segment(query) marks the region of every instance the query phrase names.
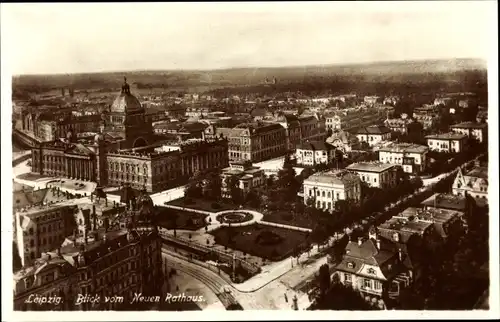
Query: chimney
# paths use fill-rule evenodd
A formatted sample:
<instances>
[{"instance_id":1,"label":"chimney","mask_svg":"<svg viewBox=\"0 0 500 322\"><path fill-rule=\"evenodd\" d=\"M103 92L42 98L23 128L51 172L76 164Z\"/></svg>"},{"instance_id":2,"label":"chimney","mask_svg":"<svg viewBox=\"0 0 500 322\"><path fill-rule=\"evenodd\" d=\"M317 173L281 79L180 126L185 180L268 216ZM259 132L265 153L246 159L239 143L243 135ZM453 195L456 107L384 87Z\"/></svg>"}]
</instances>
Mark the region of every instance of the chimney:
<instances>
[{"instance_id":1,"label":"chimney","mask_svg":"<svg viewBox=\"0 0 500 322\"><path fill-rule=\"evenodd\" d=\"M379 251L381 248L381 243L380 239L377 239L376 242L376 246Z\"/></svg>"},{"instance_id":2,"label":"chimney","mask_svg":"<svg viewBox=\"0 0 500 322\"><path fill-rule=\"evenodd\" d=\"M61 251L61 247L60 245L57 249L57 254L58 256L62 256Z\"/></svg>"},{"instance_id":3,"label":"chimney","mask_svg":"<svg viewBox=\"0 0 500 322\"><path fill-rule=\"evenodd\" d=\"M403 257L402 251L400 247L398 250L398 252L399 260L402 261Z\"/></svg>"},{"instance_id":4,"label":"chimney","mask_svg":"<svg viewBox=\"0 0 500 322\"><path fill-rule=\"evenodd\" d=\"M363 238L362 237L358 237L358 245L361 246L363 242Z\"/></svg>"}]
</instances>

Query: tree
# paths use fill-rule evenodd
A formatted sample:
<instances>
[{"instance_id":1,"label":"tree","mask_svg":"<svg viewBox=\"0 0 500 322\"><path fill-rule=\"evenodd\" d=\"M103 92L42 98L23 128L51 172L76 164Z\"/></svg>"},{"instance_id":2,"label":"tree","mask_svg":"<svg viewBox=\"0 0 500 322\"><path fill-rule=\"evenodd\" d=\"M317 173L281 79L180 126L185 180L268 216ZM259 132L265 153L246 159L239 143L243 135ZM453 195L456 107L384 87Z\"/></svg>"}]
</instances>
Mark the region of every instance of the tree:
<instances>
[{"instance_id":1,"label":"tree","mask_svg":"<svg viewBox=\"0 0 500 322\"><path fill-rule=\"evenodd\" d=\"M328 291L323 297L318 298L316 302L308 310L369 310L373 309L363 298L360 293L348 286L345 286L338 281L338 277L335 275L333 279L330 287Z\"/></svg>"},{"instance_id":2,"label":"tree","mask_svg":"<svg viewBox=\"0 0 500 322\"><path fill-rule=\"evenodd\" d=\"M202 173L198 172L193 175L193 176L186 185L185 188L184 193L185 191L185 197L190 198L198 198L202 197L203 191L203 178Z\"/></svg>"},{"instance_id":3,"label":"tree","mask_svg":"<svg viewBox=\"0 0 500 322\"><path fill-rule=\"evenodd\" d=\"M295 200L300 187L296 179L296 173L289 155L287 154L284 159L283 168L278 171L277 180L277 186L281 193L281 197L285 200Z\"/></svg>"},{"instance_id":4,"label":"tree","mask_svg":"<svg viewBox=\"0 0 500 322\"><path fill-rule=\"evenodd\" d=\"M246 194L245 199L245 203L254 208L259 208L262 202L262 199L260 195L255 189L252 189Z\"/></svg>"},{"instance_id":5,"label":"tree","mask_svg":"<svg viewBox=\"0 0 500 322\"><path fill-rule=\"evenodd\" d=\"M324 297L328 290L329 290L331 282L330 277L330 273L328 264L324 264L320 266L319 273L319 279L320 291L321 297Z\"/></svg>"},{"instance_id":6,"label":"tree","mask_svg":"<svg viewBox=\"0 0 500 322\"><path fill-rule=\"evenodd\" d=\"M231 198L233 203L237 205L241 205L243 201L243 196L242 191L239 187L239 178L235 176L230 176L226 178L226 186L229 191L229 194Z\"/></svg>"},{"instance_id":7,"label":"tree","mask_svg":"<svg viewBox=\"0 0 500 322\"><path fill-rule=\"evenodd\" d=\"M222 180L220 174L220 170L216 170L216 171L211 172L207 178L207 180L205 188L205 195L209 198L215 200L217 200L221 198L222 186Z\"/></svg>"}]
</instances>

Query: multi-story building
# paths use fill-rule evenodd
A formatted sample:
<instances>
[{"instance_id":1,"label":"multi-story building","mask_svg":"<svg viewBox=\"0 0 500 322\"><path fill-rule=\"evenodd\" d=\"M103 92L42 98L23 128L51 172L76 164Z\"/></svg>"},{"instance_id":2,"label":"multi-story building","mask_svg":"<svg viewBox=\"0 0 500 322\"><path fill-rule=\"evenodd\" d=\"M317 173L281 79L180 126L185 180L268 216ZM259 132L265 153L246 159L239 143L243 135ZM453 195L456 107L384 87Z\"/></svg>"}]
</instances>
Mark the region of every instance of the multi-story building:
<instances>
[{"instance_id":1,"label":"multi-story building","mask_svg":"<svg viewBox=\"0 0 500 322\"><path fill-rule=\"evenodd\" d=\"M158 151L158 144L127 150L119 150L113 147L113 142L106 141L104 135L96 135L95 141L91 143L75 143L68 141L57 141L44 144L32 150L32 172L57 177L66 177L79 180L94 181L103 186L111 185L118 186L127 183L137 189L145 188L150 192L154 192L169 188L173 185L181 183L197 171L206 171L216 168L222 168L228 165L227 154L228 145L227 140L219 138L203 140L190 140L180 143L176 142L172 148L164 151Z\"/></svg>"},{"instance_id":2,"label":"multi-story building","mask_svg":"<svg viewBox=\"0 0 500 322\"><path fill-rule=\"evenodd\" d=\"M393 143L379 149L379 161L383 163L387 163L399 165L403 167L404 172L417 174L425 170L427 165L427 155L429 148L425 146L407 143Z\"/></svg>"},{"instance_id":3,"label":"multi-story building","mask_svg":"<svg viewBox=\"0 0 500 322\"><path fill-rule=\"evenodd\" d=\"M359 203L361 199L361 180L357 174L346 170L341 170L339 171L335 171L316 173L305 179L303 184L304 198L304 202L306 205L310 199L314 200L314 204L316 208L326 210L332 212L335 208L335 203L340 200L345 200Z\"/></svg>"},{"instance_id":4,"label":"multi-story building","mask_svg":"<svg viewBox=\"0 0 500 322\"><path fill-rule=\"evenodd\" d=\"M273 123L266 123L259 122L255 123L242 123L231 129L227 128L208 127L204 134L208 137L225 137L228 141L228 155L230 161L250 161L254 163L281 156L286 153L286 131L284 127L279 124Z\"/></svg>"},{"instance_id":5,"label":"multi-story building","mask_svg":"<svg viewBox=\"0 0 500 322\"><path fill-rule=\"evenodd\" d=\"M481 142L485 141L487 137L488 128L486 123L464 122L450 126L450 130L455 133L463 134L471 138L474 138Z\"/></svg>"},{"instance_id":6,"label":"multi-story building","mask_svg":"<svg viewBox=\"0 0 500 322\"><path fill-rule=\"evenodd\" d=\"M336 149L341 151L344 153L360 149L361 147L359 140L356 136L345 131L341 130L339 131L334 131L331 136L326 139L326 143L330 144L332 146Z\"/></svg>"},{"instance_id":7,"label":"multi-story building","mask_svg":"<svg viewBox=\"0 0 500 322\"><path fill-rule=\"evenodd\" d=\"M197 172L203 172L223 168L228 165L227 152L227 140L218 138L213 139L189 141L171 146L155 147L151 146L137 149L133 151L118 151L107 154L107 162L108 184L112 186L120 186L124 184L128 184L135 189L140 189L145 187L147 191L152 192L164 190L172 187L184 182Z\"/></svg>"},{"instance_id":8,"label":"multi-story building","mask_svg":"<svg viewBox=\"0 0 500 322\"><path fill-rule=\"evenodd\" d=\"M228 181L231 178L237 178L238 182L237 186L245 195L252 190L264 186L266 177L263 170L257 167L253 167L250 161L246 161L244 162L231 162L229 167L223 169L221 173L222 189L221 189L223 197L227 198L231 197L230 187L228 185Z\"/></svg>"},{"instance_id":9,"label":"multi-story building","mask_svg":"<svg viewBox=\"0 0 500 322\"><path fill-rule=\"evenodd\" d=\"M73 216L77 209L73 206L54 204L34 206L20 210L15 214L17 245L20 258L23 266L30 266L36 258L40 257L42 253L54 249L63 242L65 238L75 227Z\"/></svg>"},{"instance_id":10,"label":"multi-story building","mask_svg":"<svg viewBox=\"0 0 500 322\"><path fill-rule=\"evenodd\" d=\"M378 144L384 141L387 141L391 139L391 131L387 127L378 125L371 126L365 127L357 129L356 136L360 142L365 142L369 144L369 146L373 146Z\"/></svg>"},{"instance_id":11,"label":"multi-story building","mask_svg":"<svg viewBox=\"0 0 500 322\"><path fill-rule=\"evenodd\" d=\"M412 118L408 118L406 114L401 114L401 118L386 119L383 124L392 131L402 133L402 134L417 133L423 129L421 123L415 122Z\"/></svg>"},{"instance_id":12,"label":"multi-story building","mask_svg":"<svg viewBox=\"0 0 500 322\"><path fill-rule=\"evenodd\" d=\"M364 103L368 104L369 105L373 105L382 102L382 98L378 96L365 96L364 99Z\"/></svg>"},{"instance_id":13,"label":"multi-story building","mask_svg":"<svg viewBox=\"0 0 500 322\"><path fill-rule=\"evenodd\" d=\"M431 232L435 235L431 237L438 237L440 242L446 242L450 236L458 236L462 232L463 212L453 210L429 208L425 209L413 207L409 207L397 216L392 217L400 222L415 223L430 223L432 226ZM424 237L424 242L432 241L431 239L427 240ZM403 231L406 229L402 228L400 229Z\"/></svg>"},{"instance_id":14,"label":"multi-story building","mask_svg":"<svg viewBox=\"0 0 500 322\"><path fill-rule=\"evenodd\" d=\"M357 173L363 182L367 183L371 187L382 188L386 188L393 187L397 184L398 180L398 165L384 163L378 162L361 162L357 163L353 163L346 167L346 169Z\"/></svg>"},{"instance_id":15,"label":"multi-story building","mask_svg":"<svg viewBox=\"0 0 500 322\"><path fill-rule=\"evenodd\" d=\"M437 134L431 135L426 136L427 144L430 150L433 151L451 153L458 153L464 151L464 144L467 136L459 133L450 132L450 133Z\"/></svg>"},{"instance_id":16,"label":"multi-story building","mask_svg":"<svg viewBox=\"0 0 500 322\"><path fill-rule=\"evenodd\" d=\"M473 197L481 204L488 203L488 187L489 183L488 174L488 166L480 166L476 165L473 169L468 172L464 174L462 170L463 169L459 169L455 179L452 186L452 190L453 194L465 196L465 192L466 193Z\"/></svg>"},{"instance_id":17,"label":"multi-story building","mask_svg":"<svg viewBox=\"0 0 500 322\"><path fill-rule=\"evenodd\" d=\"M161 298L164 279L161 252L161 242L155 222L154 204L144 192L135 203L137 207L127 212L124 225L126 229L116 228L112 223L108 223L109 228L87 231L80 235L69 237L53 251L48 251L32 266L26 267L14 274L14 309L23 311L30 310L112 310L129 309L134 306L131 302L135 294ZM41 305L37 303L41 298L52 299ZM86 301L77 301L86 295ZM105 301L105 297L113 298L115 300Z\"/></svg>"},{"instance_id":18,"label":"multi-story building","mask_svg":"<svg viewBox=\"0 0 500 322\"><path fill-rule=\"evenodd\" d=\"M334 160L336 151L334 147L322 141L316 141L299 144L296 148L296 156L297 164L309 166L314 166L318 164L327 164Z\"/></svg>"},{"instance_id":19,"label":"multi-story building","mask_svg":"<svg viewBox=\"0 0 500 322\"><path fill-rule=\"evenodd\" d=\"M381 123L386 117L388 111L383 108L369 108L357 107L336 111L335 113L325 116L325 125L327 130L329 129L333 131L338 130L354 131L361 127L364 127Z\"/></svg>"},{"instance_id":20,"label":"multi-story building","mask_svg":"<svg viewBox=\"0 0 500 322\"><path fill-rule=\"evenodd\" d=\"M355 290L360 292L365 300L380 309L387 309L387 299L396 300L402 291L413 283L412 275L414 270L413 264L408 255L404 253L400 243L384 239L379 239L376 235L372 238L359 237L357 241L350 241L347 245L343 257L335 266L335 274L343 285L351 287Z\"/></svg>"}]
</instances>

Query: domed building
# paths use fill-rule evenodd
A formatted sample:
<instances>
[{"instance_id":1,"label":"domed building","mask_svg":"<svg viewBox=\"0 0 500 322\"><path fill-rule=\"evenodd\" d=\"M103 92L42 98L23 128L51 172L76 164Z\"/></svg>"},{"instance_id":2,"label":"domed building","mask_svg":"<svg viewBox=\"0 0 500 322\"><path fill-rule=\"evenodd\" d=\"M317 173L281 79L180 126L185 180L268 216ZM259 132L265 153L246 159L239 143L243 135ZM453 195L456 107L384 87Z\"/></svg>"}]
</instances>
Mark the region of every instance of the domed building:
<instances>
[{"instance_id":1,"label":"domed building","mask_svg":"<svg viewBox=\"0 0 500 322\"><path fill-rule=\"evenodd\" d=\"M120 148L131 148L143 146L153 143L154 139L152 124L146 117L145 110L138 99L131 93L129 85L125 76L120 95L119 93L111 105L108 112L104 114L104 132L116 138L119 138L120 144Z\"/></svg>"}]
</instances>

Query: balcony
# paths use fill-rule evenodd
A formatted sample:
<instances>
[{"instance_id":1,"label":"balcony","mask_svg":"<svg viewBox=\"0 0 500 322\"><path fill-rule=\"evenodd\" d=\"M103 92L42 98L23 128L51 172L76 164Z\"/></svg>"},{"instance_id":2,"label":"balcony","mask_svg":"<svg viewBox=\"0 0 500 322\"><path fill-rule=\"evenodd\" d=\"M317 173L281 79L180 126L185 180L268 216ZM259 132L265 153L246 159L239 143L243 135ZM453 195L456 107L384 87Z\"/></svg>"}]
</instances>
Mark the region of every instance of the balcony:
<instances>
[{"instance_id":1,"label":"balcony","mask_svg":"<svg viewBox=\"0 0 500 322\"><path fill-rule=\"evenodd\" d=\"M382 289L378 290L372 289L374 288L369 288L364 286L360 286L359 290L364 293L380 296L382 295Z\"/></svg>"}]
</instances>

